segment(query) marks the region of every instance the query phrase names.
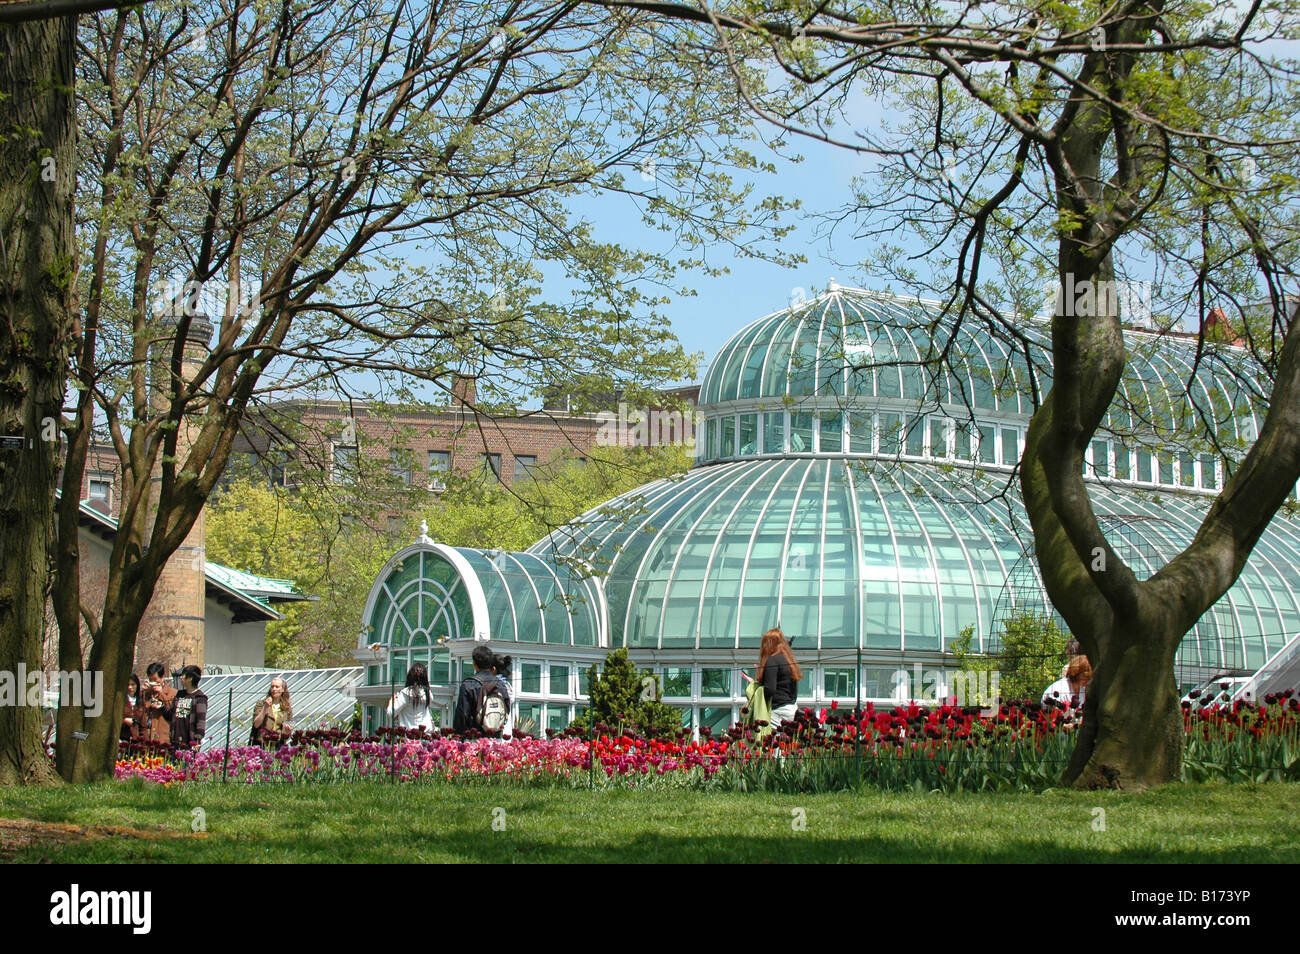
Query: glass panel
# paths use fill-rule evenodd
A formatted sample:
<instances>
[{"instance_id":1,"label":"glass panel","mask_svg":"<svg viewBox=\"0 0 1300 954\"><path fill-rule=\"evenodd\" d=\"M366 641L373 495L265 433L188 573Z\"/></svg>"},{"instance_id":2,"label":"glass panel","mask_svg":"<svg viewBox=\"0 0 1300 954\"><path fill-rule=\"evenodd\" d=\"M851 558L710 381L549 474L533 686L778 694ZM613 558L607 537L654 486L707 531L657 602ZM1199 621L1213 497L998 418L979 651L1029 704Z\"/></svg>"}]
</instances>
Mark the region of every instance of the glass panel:
<instances>
[{"instance_id":1,"label":"glass panel","mask_svg":"<svg viewBox=\"0 0 1300 954\"><path fill-rule=\"evenodd\" d=\"M900 414L892 412L884 412L879 415L879 451L882 456L892 456L898 453L900 445L900 434L902 423L902 418Z\"/></svg>"},{"instance_id":2,"label":"glass panel","mask_svg":"<svg viewBox=\"0 0 1300 954\"><path fill-rule=\"evenodd\" d=\"M955 424L954 430L955 442L955 457L960 460L967 461L972 460L972 432L971 425L967 420Z\"/></svg>"},{"instance_id":3,"label":"glass panel","mask_svg":"<svg viewBox=\"0 0 1300 954\"><path fill-rule=\"evenodd\" d=\"M691 681L692 669L688 667L672 667L664 669L662 676L663 696L691 698Z\"/></svg>"},{"instance_id":4,"label":"glass panel","mask_svg":"<svg viewBox=\"0 0 1300 954\"><path fill-rule=\"evenodd\" d=\"M1159 458L1159 483L1166 485L1170 485L1174 484L1173 468L1173 460L1167 455L1162 454Z\"/></svg>"},{"instance_id":5,"label":"glass panel","mask_svg":"<svg viewBox=\"0 0 1300 954\"><path fill-rule=\"evenodd\" d=\"M996 430L993 425L985 424L980 424L978 428L979 438L979 461L986 463L996 463Z\"/></svg>"},{"instance_id":6,"label":"glass panel","mask_svg":"<svg viewBox=\"0 0 1300 954\"><path fill-rule=\"evenodd\" d=\"M451 452L432 450L428 452L428 469L431 479L443 479L451 468Z\"/></svg>"},{"instance_id":7,"label":"glass panel","mask_svg":"<svg viewBox=\"0 0 1300 954\"><path fill-rule=\"evenodd\" d=\"M739 415L739 434L738 455L745 456L755 454L757 450L757 414L752 413Z\"/></svg>"},{"instance_id":8,"label":"glass panel","mask_svg":"<svg viewBox=\"0 0 1300 954\"><path fill-rule=\"evenodd\" d=\"M906 437L906 454L910 456L923 456L924 450L925 428L925 419L918 416L908 418Z\"/></svg>"},{"instance_id":9,"label":"glass panel","mask_svg":"<svg viewBox=\"0 0 1300 954\"><path fill-rule=\"evenodd\" d=\"M732 682L732 669L704 668L701 672L701 697L720 697L729 698L733 695Z\"/></svg>"},{"instance_id":10,"label":"glass panel","mask_svg":"<svg viewBox=\"0 0 1300 954\"><path fill-rule=\"evenodd\" d=\"M735 419L732 415L720 419L720 457L727 458L735 455Z\"/></svg>"},{"instance_id":11,"label":"glass panel","mask_svg":"<svg viewBox=\"0 0 1300 954\"><path fill-rule=\"evenodd\" d=\"M712 736L717 736L727 731L733 725L732 711L731 707L701 707L700 712L700 729L708 728Z\"/></svg>"},{"instance_id":12,"label":"glass panel","mask_svg":"<svg viewBox=\"0 0 1300 954\"><path fill-rule=\"evenodd\" d=\"M1217 489L1216 458L1212 455L1204 454L1200 456L1201 472L1201 487L1208 489Z\"/></svg>"},{"instance_id":13,"label":"glass panel","mask_svg":"<svg viewBox=\"0 0 1300 954\"><path fill-rule=\"evenodd\" d=\"M1187 487L1191 487L1195 486L1195 464L1193 455L1184 453L1179 455L1179 482L1181 486Z\"/></svg>"},{"instance_id":14,"label":"glass panel","mask_svg":"<svg viewBox=\"0 0 1300 954\"><path fill-rule=\"evenodd\" d=\"M1104 478L1109 476L1110 469L1109 464L1109 442L1101 440L1092 441L1092 472L1094 476Z\"/></svg>"},{"instance_id":15,"label":"glass panel","mask_svg":"<svg viewBox=\"0 0 1300 954\"><path fill-rule=\"evenodd\" d=\"M570 707L563 705L549 704L546 708L546 727L551 730L560 731L567 727L571 720L569 716Z\"/></svg>"},{"instance_id":16,"label":"glass panel","mask_svg":"<svg viewBox=\"0 0 1300 954\"><path fill-rule=\"evenodd\" d=\"M520 677L519 688L521 692L536 693L541 693L541 665L537 663L523 663L520 667Z\"/></svg>"},{"instance_id":17,"label":"glass panel","mask_svg":"<svg viewBox=\"0 0 1300 954\"><path fill-rule=\"evenodd\" d=\"M934 417L929 420L930 444L930 455L937 458L946 458L950 456L947 445L948 423L944 418Z\"/></svg>"},{"instance_id":18,"label":"glass panel","mask_svg":"<svg viewBox=\"0 0 1300 954\"><path fill-rule=\"evenodd\" d=\"M791 415L791 453L812 452L812 438L813 418L811 414L802 413Z\"/></svg>"},{"instance_id":19,"label":"glass panel","mask_svg":"<svg viewBox=\"0 0 1300 954\"><path fill-rule=\"evenodd\" d=\"M537 464L537 457L534 455L515 455L515 462L513 476L515 482L531 479Z\"/></svg>"},{"instance_id":20,"label":"glass panel","mask_svg":"<svg viewBox=\"0 0 1300 954\"><path fill-rule=\"evenodd\" d=\"M522 703L517 703L515 725L516 732L526 732L533 735L542 735L543 706L539 703Z\"/></svg>"},{"instance_id":21,"label":"glass panel","mask_svg":"<svg viewBox=\"0 0 1300 954\"><path fill-rule=\"evenodd\" d=\"M897 666L869 666L863 668L863 697L870 699L891 699L895 697L896 690L905 679L909 678L909 672Z\"/></svg>"},{"instance_id":22,"label":"glass panel","mask_svg":"<svg viewBox=\"0 0 1300 954\"><path fill-rule=\"evenodd\" d=\"M569 666L551 665L549 673L550 678L549 693L554 696L567 696L571 694L569 675Z\"/></svg>"},{"instance_id":23,"label":"glass panel","mask_svg":"<svg viewBox=\"0 0 1300 954\"><path fill-rule=\"evenodd\" d=\"M850 668L838 668L824 670L823 687L823 695L828 698L852 698L856 696L855 670Z\"/></svg>"},{"instance_id":24,"label":"glass panel","mask_svg":"<svg viewBox=\"0 0 1300 954\"><path fill-rule=\"evenodd\" d=\"M784 411L768 411L763 416L763 453L770 454L784 453Z\"/></svg>"},{"instance_id":25,"label":"glass panel","mask_svg":"<svg viewBox=\"0 0 1300 954\"><path fill-rule=\"evenodd\" d=\"M873 415L868 412L850 412L849 417L850 439L850 452L855 453L871 453L873 449Z\"/></svg>"},{"instance_id":26,"label":"glass panel","mask_svg":"<svg viewBox=\"0 0 1300 954\"><path fill-rule=\"evenodd\" d=\"M583 696L588 696L590 683L589 668L580 668L578 674L578 695Z\"/></svg>"},{"instance_id":27,"label":"glass panel","mask_svg":"<svg viewBox=\"0 0 1300 954\"><path fill-rule=\"evenodd\" d=\"M1117 479L1126 480L1131 479L1131 453L1129 449L1118 445L1115 450L1115 475Z\"/></svg>"},{"instance_id":28,"label":"glass panel","mask_svg":"<svg viewBox=\"0 0 1300 954\"><path fill-rule=\"evenodd\" d=\"M1136 480L1140 482L1149 483L1154 482L1153 459L1152 455L1146 450L1139 450L1137 455L1138 459L1138 463Z\"/></svg>"},{"instance_id":29,"label":"glass panel","mask_svg":"<svg viewBox=\"0 0 1300 954\"><path fill-rule=\"evenodd\" d=\"M820 416L820 431L819 436L821 452L838 452L842 450L843 442L842 438L843 416L839 411L832 413L825 413Z\"/></svg>"},{"instance_id":30,"label":"glass panel","mask_svg":"<svg viewBox=\"0 0 1300 954\"><path fill-rule=\"evenodd\" d=\"M1004 465L1013 466L1019 462L1018 432L1015 428L1005 428L1001 428L1001 460Z\"/></svg>"}]
</instances>

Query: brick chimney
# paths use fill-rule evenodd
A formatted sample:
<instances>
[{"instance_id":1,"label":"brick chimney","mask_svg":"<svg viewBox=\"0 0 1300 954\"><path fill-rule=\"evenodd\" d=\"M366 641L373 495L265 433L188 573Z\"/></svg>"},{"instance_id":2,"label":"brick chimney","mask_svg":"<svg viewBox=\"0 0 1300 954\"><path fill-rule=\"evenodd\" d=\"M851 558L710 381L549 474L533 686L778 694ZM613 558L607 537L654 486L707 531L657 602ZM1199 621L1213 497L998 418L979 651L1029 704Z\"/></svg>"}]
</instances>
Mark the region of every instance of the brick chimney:
<instances>
[{"instance_id":1,"label":"brick chimney","mask_svg":"<svg viewBox=\"0 0 1300 954\"><path fill-rule=\"evenodd\" d=\"M205 607L206 597L205 514L201 511L186 539L170 557L161 574L152 600L139 628L136 649L137 667L141 673L150 662L162 662L169 672L185 664L205 665ZM179 324L183 317L178 307L164 309L155 319L156 332L151 358L151 390L155 408L161 411L169 403L172 386L169 366ZM181 371L182 379L191 379L209 352L213 326L201 312L190 316ZM198 420L203 408L191 405L178 433L177 458L178 466L187 459L192 441L200 426ZM156 507L161 478L160 461L151 477L151 506Z\"/></svg>"},{"instance_id":2,"label":"brick chimney","mask_svg":"<svg viewBox=\"0 0 1300 954\"><path fill-rule=\"evenodd\" d=\"M476 377L453 373L452 388L452 405L457 408L472 405L476 400Z\"/></svg>"}]
</instances>

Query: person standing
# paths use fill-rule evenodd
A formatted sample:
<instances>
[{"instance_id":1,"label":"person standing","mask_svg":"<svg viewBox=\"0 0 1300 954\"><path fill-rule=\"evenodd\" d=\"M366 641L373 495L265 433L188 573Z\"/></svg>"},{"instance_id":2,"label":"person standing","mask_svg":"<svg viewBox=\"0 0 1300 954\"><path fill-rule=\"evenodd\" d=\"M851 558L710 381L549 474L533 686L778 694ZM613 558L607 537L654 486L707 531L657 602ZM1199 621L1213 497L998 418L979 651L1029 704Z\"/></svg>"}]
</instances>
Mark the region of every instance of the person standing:
<instances>
[{"instance_id":1,"label":"person standing","mask_svg":"<svg viewBox=\"0 0 1300 954\"><path fill-rule=\"evenodd\" d=\"M120 735L120 742L137 742L144 738L147 731L148 716L140 680L137 674L132 673L128 681L128 689Z\"/></svg>"},{"instance_id":2,"label":"person standing","mask_svg":"<svg viewBox=\"0 0 1300 954\"><path fill-rule=\"evenodd\" d=\"M179 751L200 746L205 733L208 698L198 687L203 671L196 665L187 665L182 669L181 676L182 689L175 696L169 710L172 746Z\"/></svg>"},{"instance_id":3,"label":"person standing","mask_svg":"<svg viewBox=\"0 0 1300 954\"><path fill-rule=\"evenodd\" d=\"M253 723L254 741L258 744L265 744L279 739L291 731L292 704L286 681L281 677L275 677L272 681L266 697L258 703L255 709Z\"/></svg>"},{"instance_id":4,"label":"person standing","mask_svg":"<svg viewBox=\"0 0 1300 954\"><path fill-rule=\"evenodd\" d=\"M452 729L458 734L476 730L488 737L499 737L503 732L509 719L510 705L509 699L494 671L494 665L497 659L496 654L485 645L480 644L473 649L472 658L475 673L460 684Z\"/></svg>"},{"instance_id":5,"label":"person standing","mask_svg":"<svg viewBox=\"0 0 1300 954\"><path fill-rule=\"evenodd\" d=\"M771 707L771 725L779 728L783 722L794 720L798 688L802 673L786 638L780 628L772 628L764 634L761 641L759 662L753 681L763 687L767 704Z\"/></svg>"},{"instance_id":6,"label":"person standing","mask_svg":"<svg viewBox=\"0 0 1300 954\"><path fill-rule=\"evenodd\" d=\"M387 714L396 726L406 729L423 729L430 732L434 729L431 708L431 690L428 677L427 665L416 663L409 667L404 688L395 693L387 707Z\"/></svg>"},{"instance_id":7,"label":"person standing","mask_svg":"<svg viewBox=\"0 0 1300 954\"><path fill-rule=\"evenodd\" d=\"M148 727L142 738L150 742L166 745L171 744L171 733L170 712L178 691L164 681L165 668L160 662L152 662L147 667L145 684L142 688L148 720Z\"/></svg>"},{"instance_id":8,"label":"person standing","mask_svg":"<svg viewBox=\"0 0 1300 954\"><path fill-rule=\"evenodd\" d=\"M510 736L513 732L513 690L509 680L513 660L510 655L494 654L493 671L504 695L508 713L505 726L502 731L502 736Z\"/></svg>"}]
</instances>

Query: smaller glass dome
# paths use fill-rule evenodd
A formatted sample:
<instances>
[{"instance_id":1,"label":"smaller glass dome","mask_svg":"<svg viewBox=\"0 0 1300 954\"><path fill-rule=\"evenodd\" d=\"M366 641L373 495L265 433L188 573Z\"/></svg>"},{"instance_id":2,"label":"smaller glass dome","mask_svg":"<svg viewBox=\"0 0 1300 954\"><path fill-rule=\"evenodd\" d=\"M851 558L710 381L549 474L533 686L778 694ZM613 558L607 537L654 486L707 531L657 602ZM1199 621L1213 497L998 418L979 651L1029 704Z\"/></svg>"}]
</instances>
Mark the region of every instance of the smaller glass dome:
<instances>
[{"instance_id":1,"label":"smaller glass dome","mask_svg":"<svg viewBox=\"0 0 1300 954\"><path fill-rule=\"evenodd\" d=\"M452 548L423 537L391 558L372 587L363 618L367 622L359 640L361 648L378 644L388 649L390 672L373 671L367 681L374 686L404 674L410 665L421 661L430 667L430 680L444 685L451 679L447 642L455 640L498 640L572 647L606 646L604 597L599 579L575 565L553 561L534 553Z\"/></svg>"}]
</instances>

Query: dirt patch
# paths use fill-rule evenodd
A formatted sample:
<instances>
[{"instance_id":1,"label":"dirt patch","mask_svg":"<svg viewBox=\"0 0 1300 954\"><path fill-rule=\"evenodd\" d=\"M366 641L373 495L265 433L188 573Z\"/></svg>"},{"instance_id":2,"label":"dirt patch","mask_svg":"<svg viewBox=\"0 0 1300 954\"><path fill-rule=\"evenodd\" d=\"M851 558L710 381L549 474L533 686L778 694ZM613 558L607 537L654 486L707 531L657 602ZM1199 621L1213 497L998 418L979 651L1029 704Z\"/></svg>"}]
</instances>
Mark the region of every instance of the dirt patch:
<instances>
[{"instance_id":1,"label":"dirt patch","mask_svg":"<svg viewBox=\"0 0 1300 954\"><path fill-rule=\"evenodd\" d=\"M173 832L154 832L121 826L91 826L43 822L26 819L12 819L0 818L0 862L10 861L20 852L36 849L61 847L65 845L109 837L122 837L146 840L175 837Z\"/></svg>"}]
</instances>

